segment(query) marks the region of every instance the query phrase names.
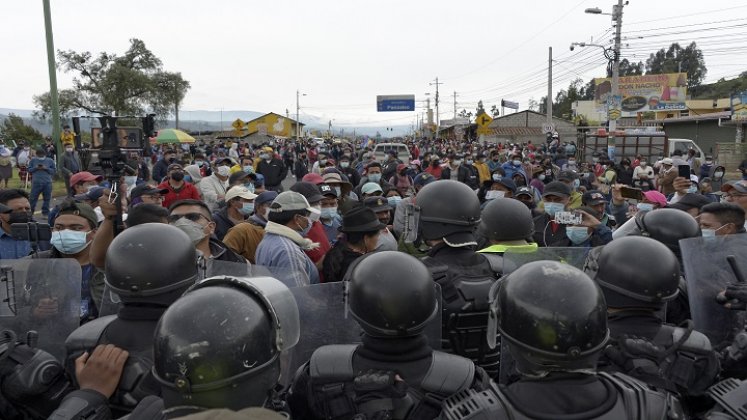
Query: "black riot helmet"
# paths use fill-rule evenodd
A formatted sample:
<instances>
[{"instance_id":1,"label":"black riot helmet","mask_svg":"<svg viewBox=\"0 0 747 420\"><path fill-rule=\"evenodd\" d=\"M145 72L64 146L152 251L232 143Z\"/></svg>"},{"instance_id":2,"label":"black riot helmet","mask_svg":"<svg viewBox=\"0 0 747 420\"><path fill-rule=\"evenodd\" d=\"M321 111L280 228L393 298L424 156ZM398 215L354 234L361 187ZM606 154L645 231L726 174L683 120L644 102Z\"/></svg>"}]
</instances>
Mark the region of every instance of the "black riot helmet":
<instances>
[{"instance_id":1,"label":"black riot helmet","mask_svg":"<svg viewBox=\"0 0 747 420\"><path fill-rule=\"evenodd\" d=\"M211 277L194 286L168 308L160 319L155 331L153 375L160 384L165 407L185 405L207 408L228 408L233 410L262 405L271 389L275 386L280 374L280 352L292 347L298 342L300 329L298 309L291 291L278 280L268 277L245 278Z\"/></svg>"},{"instance_id":2,"label":"black riot helmet","mask_svg":"<svg viewBox=\"0 0 747 420\"><path fill-rule=\"evenodd\" d=\"M161 223L148 223L128 228L119 234L108 247L106 258L106 284L108 289L118 294L123 303L152 303L168 305L178 298L188 287L194 284L198 277L197 252L188 236L176 227Z\"/></svg>"},{"instance_id":3,"label":"black riot helmet","mask_svg":"<svg viewBox=\"0 0 747 420\"><path fill-rule=\"evenodd\" d=\"M507 241L524 240L533 241L532 237L534 229L534 224L531 212L526 205L517 200L511 199L497 199L491 201L483 208L479 228L479 232L489 240L494 241Z\"/></svg>"},{"instance_id":4,"label":"black riot helmet","mask_svg":"<svg viewBox=\"0 0 747 420\"><path fill-rule=\"evenodd\" d=\"M443 180L428 184L419 191L416 199L416 203L419 209L419 229L422 233L423 239L432 240L446 238L450 243L462 241L466 237L473 237L475 229L480 220L480 202L475 192L465 184L457 181L449 180ZM457 237L449 240L453 234Z\"/></svg>"},{"instance_id":5,"label":"black riot helmet","mask_svg":"<svg viewBox=\"0 0 747 420\"><path fill-rule=\"evenodd\" d=\"M381 337L402 336L413 336L421 333L429 322L439 313L435 287L430 272L420 260L407 254L395 251L383 251L369 254L355 262L348 272L345 279L346 290L345 299L351 313L361 327L368 335Z\"/></svg>"},{"instance_id":6,"label":"black riot helmet","mask_svg":"<svg viewBox=\"0 0 747 420\"><path fill-rule=\"evenodd\" d=\"M488 342L494 348L497 332L506 340L520 372L530 374L558 370L590 369L595 367L597 359L609 337L606 307L603 294L597 285L583 272L569 265L554 261L536 261L525 264L501 280L495 283L490 292L490 308L488 324Z\"/></svg>"},{"instance_id":7,"label":"black riot helmet","mask_svg":"<svg viewBox=\"0 0 747 420\"><path fill-rule=\"evenodd\" d=\"M643 213L640 217L636 217L635 221L640 235L652 238L664 244L679 257L681 255L679 249L679 240L689 238L701 236L701 234L698 222L689 214L680 210L664 208Z\"/></svg>"},{"instance_id":8,"label":"black riot helmet","mask_svg":"<svg viewBox=\"0 0 747 420\"><path fill-rule=\"evenodd\" d=\"M663 244L653 239L644 237L628 236L613 241L603 247L597 260L597 271L595 279L602 289L608 306L617 308L632 307L645 307L660 308L664 302L674 299L677 294L680 276L680 269L679 262L673 252Z\"/></svg>"}]
</instances>

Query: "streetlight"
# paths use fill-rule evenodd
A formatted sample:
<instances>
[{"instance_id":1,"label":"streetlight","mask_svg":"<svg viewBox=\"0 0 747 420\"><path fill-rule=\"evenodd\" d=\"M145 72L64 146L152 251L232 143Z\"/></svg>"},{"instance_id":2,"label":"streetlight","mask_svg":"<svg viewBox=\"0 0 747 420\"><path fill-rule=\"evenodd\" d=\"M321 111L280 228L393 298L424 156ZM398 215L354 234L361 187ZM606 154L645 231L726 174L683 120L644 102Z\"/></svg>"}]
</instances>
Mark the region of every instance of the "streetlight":
<instances>
[{"instance_id":1,"label":"streetlight","mask_svg":"<svg viewBox=\"0 0 747 420\"><path fill-rule=\"evenodd\" d=\"M612 78L611 95L608 100L608 105L618 101L614 100L620 96L619 87L619 71L621 40L621 32L623 11L623 7L628 4L628 1L618 0L617 4L613 8L613 13L610 14L604 13L598 8L587 8L584 13L595 14L603 14L612 16L612 20L615 27L615 36L613 50L613 56L611 57L612 65ZM611 118L608 106L608 154L610 159L614 159L615 149L615 134L617 127L617 118L619 118L619 112L615 112Z\"/></svg>"},{"instance_id":2,"label":"streetlight","mask_svg":"<svg viewBox=\"0 0 747 420\"><path fill-rule=\"evenodd\" d=\"M300 96L307 96L305 93L301 94L299 90L297 90L296 95L296 128L296 141L299 142L300 140L300 109L299 100Z\"/></svg>"}]
</instances>

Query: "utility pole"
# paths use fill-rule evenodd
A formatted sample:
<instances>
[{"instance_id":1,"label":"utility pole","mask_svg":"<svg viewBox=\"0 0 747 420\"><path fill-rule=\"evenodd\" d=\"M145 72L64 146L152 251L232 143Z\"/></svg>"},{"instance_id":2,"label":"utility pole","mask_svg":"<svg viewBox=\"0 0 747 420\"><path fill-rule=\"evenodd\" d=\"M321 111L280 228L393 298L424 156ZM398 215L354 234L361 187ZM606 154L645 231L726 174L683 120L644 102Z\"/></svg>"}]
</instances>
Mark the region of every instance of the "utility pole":
<instances>
[{"instance_id":1,"label":"utility pole","mask_svg":"<svg viewBox=\"0 0 747 420\"><path fill-rule=\"evenodd\" d=\"M299 99L301 95L299 90L297 90L296 95L296 142L300 141L300 110ZM303 94L304 97L307 94Z\"/></svg>"},{"instance_id":2,"label":"utility pole","mask_svg":"<svg viewBox=\"0 0 747 420\"><path fill-rule=\"evenodd\" d=\"M620 57L621 35L623 8L624 7L623 0L618 0L617 5L613 8L612 19L616 26L613 54L612 94L614 100L620 95L619 88L619 71ZM609 158L614 160L615 152L615 134L617 127L617 118L609 118L608 137L608 152Z\"/></svg>"},{"instance_id":3,"label":"utility pole","mask_svg":"<svg viewBox=\"0 0 747 420\"><path fill-rule=\"evenodd\" d=\"M61 143L60 116L59 102L56 75L56 67L51 17L50 0L43 0L43 8L45 24L46 39L50 85L50 92L52 124L52 138L58 150L63 151ZM58 153L58 164L61 165L63 153Z\"/></svg>"},{"instance_id":4,"label":"utility pole","mask_svg":"<svg viewBox=\"0 0 747 420\"><path fill-rule=\"evenodd\" d=\"M436 77L434 82L429 83L429 85L435 85L436 87L435 105L436 111L436 137L438 136L440 125L439 104L439 85L444 83L442 83L438 82L438 77Z\"/></svg>"},{"instance_id":5,"label":"utility pole","mask_svg":"<svg viewBox=\"0 0 747 420\"><path fill-rule=\"evenodd\" d=\"M551 126L552 124L552 108L553 104L552 93L552 47L549 47L548 73L548 91L546 101L547 124Z\"/></svg>"},{"instance_id":6,"label":"utility pole","mask_svg":"<svg viewBox=\"0 0 747 420\"><path fill-rule=\"evenodd\" d=\"M454 119L456 122L457 114L457 102L456 100L457 96L457 92L455 90L453 93L454 111Z\"/></svg>"}]
</instances>

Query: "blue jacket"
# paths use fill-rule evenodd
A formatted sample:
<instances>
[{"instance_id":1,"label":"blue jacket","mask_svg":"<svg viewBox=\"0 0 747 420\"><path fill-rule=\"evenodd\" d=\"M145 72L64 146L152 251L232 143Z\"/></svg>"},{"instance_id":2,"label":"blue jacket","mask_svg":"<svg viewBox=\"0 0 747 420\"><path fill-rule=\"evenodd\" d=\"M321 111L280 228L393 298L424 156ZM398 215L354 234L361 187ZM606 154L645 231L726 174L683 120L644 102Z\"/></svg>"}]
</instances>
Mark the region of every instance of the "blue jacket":
<instances>
[{"instance_id":1,"label":"blue jacket","mask_svg":"<svg viewBox=\"0 0 747 420\"><path fill-rule=\"evenodd\" d=\"M28 171L33 174L32 183L35 184L45 184L52 183L52 177L56 171L56 166L53 159L46 157L43 158L33 157L29 163L28 167ZM43 167L39 169L38 165L43 165Z\"/></svg>"},{"instance_id":2,"label":"blue jacket","mask_svg":"<svg viewBox=\"0 0 747 420\"><path fill-rule=\"evenodd\" d=\"M256 265L267 267L273 275L289 287L308 286L306 285L319 283L320 280L318 271L315 265L299 246L291 240L285 237L266 231L264 236L257 248L255 256Z\"/></svg>"}]
</instances>

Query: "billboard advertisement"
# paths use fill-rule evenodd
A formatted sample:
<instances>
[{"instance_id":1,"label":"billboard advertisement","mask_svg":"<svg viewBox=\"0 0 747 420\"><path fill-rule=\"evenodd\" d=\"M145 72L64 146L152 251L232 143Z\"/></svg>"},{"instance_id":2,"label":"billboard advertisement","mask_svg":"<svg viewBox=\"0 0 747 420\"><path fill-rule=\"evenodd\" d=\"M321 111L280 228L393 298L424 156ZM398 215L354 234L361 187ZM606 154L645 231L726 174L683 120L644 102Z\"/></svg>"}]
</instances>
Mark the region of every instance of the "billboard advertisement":
<instances>
[{"instance_id":1,"label":"billboard advertisement","mask_svg":"<svg viewBox=\"0 0 747 420\"><path fill-rule=\"evenodd\" d=\"M680 110L686 110L687 78L687 73L670 73L666 74L631 76L619 77L619 89L622 100L620 104L623 117L635 116L637 112ZM608 98L612 95L612 78L598 78L594 80L596 85L595 98L597 109L601 112L607 111Z\"/></svg>"},{"instance_id":2,"label":"billboard advertisement","mask_svg":"<svg viewBox=\"0 0 747 420\"><path fill-rule=\"evenodd\" d=\"M730 105L732 112L731 120L735 121L747 121L747 91L731 95L731 103Z\"/></svg>"}]
</instances>

